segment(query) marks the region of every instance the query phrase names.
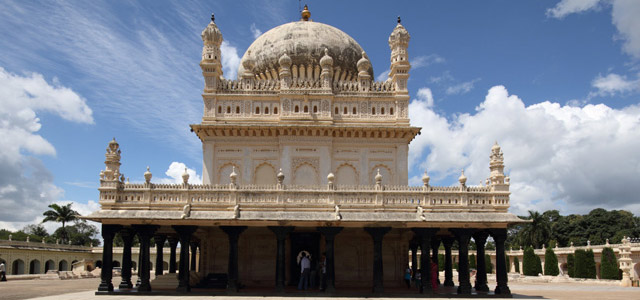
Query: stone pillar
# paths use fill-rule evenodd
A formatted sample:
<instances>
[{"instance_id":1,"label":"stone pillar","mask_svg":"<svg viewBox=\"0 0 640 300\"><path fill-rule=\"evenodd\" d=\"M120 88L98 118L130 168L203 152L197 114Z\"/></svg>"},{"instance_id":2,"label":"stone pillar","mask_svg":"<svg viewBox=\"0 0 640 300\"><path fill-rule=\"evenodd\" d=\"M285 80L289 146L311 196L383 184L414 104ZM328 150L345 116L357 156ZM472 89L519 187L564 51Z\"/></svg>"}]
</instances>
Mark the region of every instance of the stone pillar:
<instances>
[{"instance_id":1,"label":"stone pillar","mask_svg":"<svg viewBox=\"0 0 640 300\"><path fill-rule=\"evenodd\" d=\"M384 291L383 284L383 265L382 248L383 236L392 228L388 227L365 227L364 229L370 234L373 240L373 293L381 293Z\"/></svg>"},{"instance_id":2,"label":"stone pillar","mask_svg":"<svg viewBox=\"0 0 640 300\"><path fill-rule=\"evenodd\" d=\"M417 261L417 257L418 241L412 240L409 245L409 246L411 253L412 258L411 259L412 263L411 267L412 273L412 283L415 278L417 273L417 265L418 265Z\"/></svg>"},{"instance_id":3,"label":"stone pillar","mask_svg":"<svg viewBox=\"0 0 640 300\"><path fill-rule=\"evenodd\" d=\"M338 233L342 231L343 227L318 227L317 229L325 238L326 275L326 286L325 290L327 293L331 293L335 292L335 266L334 243L335 237Z\"/></svg>"},{"instance_id":4,"label":"stone pillar","mask_svg":"<svg viewBox=\"0 0 640 300\"><path fill-rule=\"evenodd\" d=\"M169 273L176 273L176 250L178 242L178 238L169 235L168 240L170 247L170 254L169 269Z\"/></svg>"},{"instance_id":5,"label":"stone pillar","mask_svg":"<svg viewBox=\"0 0 640 300\"><path fill-rule=\"evenodd\" d=\"M146 292L151 291L150 278L150 240L156 230L157 230L158 226L148 225L133 225L133 228L137 231L140 242L140 257L138 269L138 275L140 279L140 284L137 291L142 291Z\"/></svg>"},{"instance_id":6,"label":"stone pillar","mask_svg":"<svg viewBox=\"0 0 640 300\"><path fill-rule=\"evenodd\" d=\"M288 235L295 228L291 226L270 226L268 227L276 236L277 241L276 264L276 270L275 275L276 279L275 286L277 292L284 292L285 288L285 274L286 270L285 257L285 242Z\"/></svg>"},{"instance_id":7,"label":"stone pillar","mask_svg":"<svg viewBox=\"0 0 640 300\"><path fill-rule=\"evenodd\" d=\"M438 257L438 252L440 244L440 239L438 239L434 236L431 240L431 249L432 253L431 260L435 265L438 265L439 264ZM438 275L437 282L439 286L441 283Z\"/></svg>"},{"instance_id":8,"label":"stone pillar","mask_svg":"<svg viewBox=\"0 0 640 300\"><path fill-rule=\"evenodd\" d=\"M191 271L197 271L197 251L199 244L197 241L192 241L190 244L191 255L190 268Z\"/></svg>"},{"instance_id":9,"label":"stone pillar","mask_svg":"<svg viewBox=\"0 0 640 300\"><path fill-rule=\"evenodd\" d=\"M103 254L102 258L103 264L101 272L101 282L98 288L98 292L109 292L113 291L112 278L113 254L113 239L117 231L121 229L121 225L109 225L103 224L102 226L103 246Z\"/></svg>"},{"instance_id":10,"label":"stone pillar","mask_svg":"<svg viewBox=\"0 0 640 300\"><path fill-rule=\"evenodd\" d=\"M135 231L131 228L125 228L120 231L120 233L124 243L123 248L122 262L121 277L121 282L119 285L119 289L130 289L134 287L131 281L132 270L132 255L131 250L135 233Z\"/></svg>"},{"instance_id":11,"label":"stone pillar","mask_svg":"<svg viewBox=\"0 0 640 300\"><path fill-rule=\"evenodd\" d=\"M172 227L178 235L180 242L181 247L180 255L179 272L178 274L179 284L176 291L181 292L189 292L191 291L189 283L190 276L189 267L189 250L191 239L193 233L197 228L197 226L182 226L174 225Z\"/></svg>"},{"instance_id":12,"label":"stone pillar","mask_svg":"<svg viewBox=\"0 0 640 300\"><path fill-rule=\"evenodd\" d=\"M459 294L471 294L471 289L472 289L470 281L469 265L468 256L468 247L471 235L474 230L472 229L450 229L456 236L458 240L459 246L459 263L458 267L459 281L459 286L457 292Z\"/></svg>"},{"instance_id":13,"label":"stone pillar","mask_svg":"<svg viewBox=\"0 0 640 300\"><path fill-rule=\"evenodd\" d=\"M228 275L228 280L227 291L232 293L238 292L239 287L238 282L239 277L238 274L238 243L239 235L248 227L244 226L223 226L219 227L228 235L229 242Z\"/></svg>"},{"instance_id":14,"label":"stone pillar","mask_svg":"<svg viewBox=\"0 0 640 300\"><path fill-rule=\"evenodd\" d=\"M429 294L433 293L431 282L430 260L429 253L430 246L432 237L439 230L436 228L412 228L412 231L418 236L419 240L419 245L421 250L420 263L421 267L420 271L421 275L420 292Z\"/></svg>"},{"instance_id":15,"label":"stone pillar","mask_svg":"<svg viewBox=\"0 0 640 300\"><path fill-rule=\"evenodd\" d=\"M454 241L454 238L450 237L446 237L442 239L443 244L445 248L445 264L444 268L445 272L445 277L444 286L454 286L452 269L453 269L451 250L452 245Z\"/></svg>"},{"instance_id":16,"label":"stone pillar","mask_svg":"<svg viewBox=\"0 0 640 300\"><path fill-rule=\"evenodd\" d=\"M508 278L505 260L505 243L507 236L507 230L503 228L501 229L495 229L491 230L491 235L495 241L496 247L496 277L497 285L495 291L495 295L512 295L508 286Z\"/></svg>"},{"instance_id":17,"label":"stone pillar","mask_svg":"<svg viewBox=\"0 0 640 300\"><path fill-rule=\"evenodd\" d=\"M164 244L166 240L166 236L164 235L156 235L154 236L154 240L156 247L156 254L155 271L155 275L158 276L163 275L163 261L164 263L163 256L163 250Z\"/></svg>"},{"instance_id":18,"label":"stone pillar","mask_svg":"<svg viewBox=\"0 0 640 300\"><path fill-rule=\"evenodd\" d=\"M488 292L489 288L487 284L487 277L485 259L485 245L488 235L488 233L484 231L479 231L475 233L474 232L473 237L475 241L477 249L476 253L477 265L477 269L475 286L475 290L481 292Z\"/></svg>"}]
</instances>

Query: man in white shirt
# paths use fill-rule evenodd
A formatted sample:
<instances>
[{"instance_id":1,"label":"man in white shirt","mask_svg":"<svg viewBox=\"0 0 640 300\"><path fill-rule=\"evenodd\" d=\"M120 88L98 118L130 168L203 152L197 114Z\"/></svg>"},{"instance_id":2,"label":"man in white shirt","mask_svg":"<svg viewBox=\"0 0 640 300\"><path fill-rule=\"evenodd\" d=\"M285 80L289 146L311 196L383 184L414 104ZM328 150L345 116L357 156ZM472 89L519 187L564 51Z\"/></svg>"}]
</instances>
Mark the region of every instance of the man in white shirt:
<instances>
[{"instance_id":1,"label":"man in white shirt","mask_svg":"<svg viewBox=\"0 0 640 300\"><path fill-rule=\"evenodd\" d=\"M6 268L4 262L3 262L1 263L0 264L0 281L7 281L6 278Z\"/></svg>"},{"instance_id":2,"label":"man in white shirt","mask_svg":"<svg viewBox=\"0 0 640 300\"><path fill-rule=\"evenodd\" d=\"M304 288L304 290L308 290L308 284L310 272L310 260L307 256L303 251L302 256L302 258L300 262L301 269L301 273L300 280L298 285L298 289L301 290Z\"/></svg>"}]
</instances>

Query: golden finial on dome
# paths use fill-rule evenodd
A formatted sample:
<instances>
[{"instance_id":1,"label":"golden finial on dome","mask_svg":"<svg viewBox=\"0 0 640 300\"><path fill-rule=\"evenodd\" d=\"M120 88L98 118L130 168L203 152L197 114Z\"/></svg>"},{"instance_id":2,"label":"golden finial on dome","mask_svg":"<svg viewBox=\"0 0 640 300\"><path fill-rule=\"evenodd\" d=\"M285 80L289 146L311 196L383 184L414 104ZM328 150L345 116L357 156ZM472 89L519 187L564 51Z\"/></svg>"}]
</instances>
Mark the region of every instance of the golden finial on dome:
<instances>
[{"instance_id":1,"label":"golden finial on dome","mask_svg":"<svg viewBox=\"0 0 640 300\"><path fill-rule=\"evenodd\" d=\"M310 15L311 15L307 5L305 3L305 5L302 12L301 11L302 20L304 21L308 21L310 19Z\"/></svg>"}]
</instances>

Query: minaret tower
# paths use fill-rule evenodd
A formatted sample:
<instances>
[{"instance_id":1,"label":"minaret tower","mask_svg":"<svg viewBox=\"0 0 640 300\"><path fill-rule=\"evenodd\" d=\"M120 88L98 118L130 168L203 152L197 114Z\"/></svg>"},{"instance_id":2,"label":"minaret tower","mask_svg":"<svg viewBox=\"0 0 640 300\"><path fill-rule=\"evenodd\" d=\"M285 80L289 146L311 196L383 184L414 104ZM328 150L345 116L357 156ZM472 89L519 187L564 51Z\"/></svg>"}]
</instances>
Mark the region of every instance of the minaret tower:
<instances>
[{"instance_id":1,"label":"minaret tower","mask_svg":"<svg viewBox=\"0 0 640 300\"><path fill-rule=\"evenodd\" d=\"M201 36L204 44L202 54L202 58L200 64L205 81L204 93L214 93L223 74L221 60L221 53L220 46L223 40L222 34L221 33L214 21L215 19L212 13L211 21L208 25L202 32Z\"/></svg>"},{"instance_id":2,"label":"minaret tower","mask_svg":"<svg viewBox=\"0 0 640 300\"><path fill-rule=\"evenodd\" d=\"M118 181L121 175L119 171L120 164L121 152L119 148L119 145L114 138L113 140L109 142L105 155L105 170L101 174L101 179L105 181Z\"/></svg>"},{"instance_id":3,"label":"minaret tower","mask_svg":"<svg viewBox=\"0 0 640 300\"><path fill-rule=\"evenodd\" d=\"M398 17L398 23L390 35L388 41L391 51L391 63L389 76L395 86L396 92L408 94L407 83L409 76L409 71L411 67L408 58L408 45L410 40L410 36L407 30L402 26L400 17Z\"/></svg>"},{"instance_id":4,"label":"minaret tower","mask_svg":"<svg viewBox=\"0 0 640 300\"><path fill-rule=\"evenodd\" d=\"M497 142L491 147L490 164L490 177L491 189L499 191L504 191L508 190L508 183L509 182L505 183L504 167L503 153L500 147Z\"/></svg>"}]
</instances>

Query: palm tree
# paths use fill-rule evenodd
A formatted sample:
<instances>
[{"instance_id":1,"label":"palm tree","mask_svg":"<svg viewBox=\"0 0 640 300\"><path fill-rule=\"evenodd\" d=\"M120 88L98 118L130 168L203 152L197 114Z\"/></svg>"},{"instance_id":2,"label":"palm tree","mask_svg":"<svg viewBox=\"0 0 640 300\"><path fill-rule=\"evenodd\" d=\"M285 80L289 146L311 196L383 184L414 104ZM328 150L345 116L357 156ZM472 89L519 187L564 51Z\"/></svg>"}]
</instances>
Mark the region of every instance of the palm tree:
<instances>
[{"instance_id":1,"label":"palm tree","mask_svg":"<svg viewBox=\"0 0 640 300\"><path fill-rule=\"evenodd\" d=\"M62 237L63 241L67 240L67 236L65 228L65 224L72 221L76 220L80 214L76 211L71 208L72 203L65 205L61 206L55 203L49 205L50 210L45 211L43 214L45 217L42 223L50 221L62 223Z\"/></svg>"},{"instance_id":2,"label":"palm tree","mask_svg":"<svg viewBox=\"0 0 640 300\"><path fill-rule=\"evenodd\" d=\"M525 247L530 245L536 248L540 248L543 244L547 242L551 234L551 230L550 225L548 221L543 215L536 211L528 210L529 215L526 219L530 220L533 222L525 224L520 232L520 236L521 242Z\"/></svg>"}]
</instances>

